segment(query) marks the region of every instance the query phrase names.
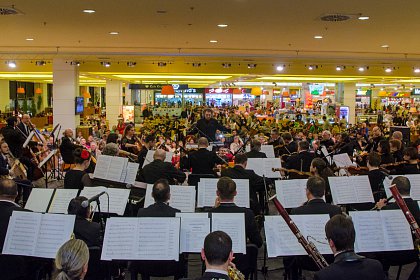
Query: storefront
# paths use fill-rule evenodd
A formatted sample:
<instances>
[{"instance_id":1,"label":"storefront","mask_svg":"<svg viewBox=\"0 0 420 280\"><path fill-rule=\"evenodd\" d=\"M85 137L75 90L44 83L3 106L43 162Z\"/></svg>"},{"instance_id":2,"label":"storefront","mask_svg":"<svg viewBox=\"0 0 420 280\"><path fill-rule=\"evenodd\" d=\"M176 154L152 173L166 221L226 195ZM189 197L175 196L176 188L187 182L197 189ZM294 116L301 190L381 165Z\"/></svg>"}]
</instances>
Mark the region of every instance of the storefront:
<instances>
[{"instance_id":1,"label":"storefront","mask_svg":"<svg viewBox=\"0 0 420 280\"><path fill-rule=\"evenodd\" d=\"M371 101L372 90L371 89L365 90L367 89L358 89L356 92L356 109L364 109L369 108Z\"/></svg>"}]
</instances>

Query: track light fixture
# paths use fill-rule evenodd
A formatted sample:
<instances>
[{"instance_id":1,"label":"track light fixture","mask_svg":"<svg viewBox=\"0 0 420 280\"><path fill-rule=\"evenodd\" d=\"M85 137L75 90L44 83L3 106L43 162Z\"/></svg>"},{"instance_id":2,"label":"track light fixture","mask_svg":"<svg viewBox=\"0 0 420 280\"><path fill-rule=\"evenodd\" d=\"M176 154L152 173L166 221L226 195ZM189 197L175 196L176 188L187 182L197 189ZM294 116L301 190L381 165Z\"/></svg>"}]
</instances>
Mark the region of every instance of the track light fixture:
<instances>
[{"instance_id":1,"label":"track light fixture","mask_svg":"<svg viewBox=\"0 0 420 280\"><path fill-rule=\"evenodd\" d=\"M72 61L71 60L70 65L76 66L80 66L81 62L80 64L80 61Z\"/></svg>"},{"instance_id":2,"label":"track light fixture","mask_svg":"<svg viewBox=\"0 0 420 280\"><path fill-rule=\"evenodd\" d=\"M420 68L418 67L417 67L413 69L414 73L420 73Z\"/></svg>"},{"instance_id":3,"label":"track light fixture","mask_svg":"<svg viewBox=\"0 0 420 280\"><path fill-rule=\"evenodd\" d=\"M16 68L17 65L16 65L15 61L7 61L6 64L7 64L9 68Z\"/></svg>"},{"instance_id":4,"label":"track light fixture","mask_svg":"<svg viewBox=\"0 0 420 280\"><path fill-rule=\"evenodd\" d=\"M317 69L318 69L318 65L309 65L308 64L307 69L311 71Z\"/></svg>"},{"instance_id":5,"label":"track light fixture","mask_svg":"<svg viewBox=\"0 0 420 280\"><path fill-rule=\"evenodd\" d=\"M109 66L110 68L111 64L109 61L105 61L101 62L101 65L108 68Z\"/></svg>"},{"instance_id":6,"label":"track light fixture","mask_svg":"<svg viewBox=\"0 0 420 280\"><path fill-rule=\"evenodd\" d=\"M336 71L341 71L345 69L345 66L339 65L337 66L336 67Z\"/></svg>"},{"instance_id":7,"label":"track light fixture","mask_svg":"<svg viewBox=\"0 0 420 280\"><path fill-rule=\"evenodd\" d=\"M249 64L246 66L250 69L253 69L257 67L257 64Z\"/></svg>"},{"instance_id":8,"label":"track light fixture","mask_svg":"<svg viewBox=\"0 0 420 280\"><path fill-rule=\"evenodd\" d=\"M230 68L231 67L231 63L222 63L222 67L225 68Z\"/></svg>"},{"instance_id":9,"label":"track light fixture","mask_svg":"<svg viewBox=\"0 0 420 280\"><path fill-rule=\"evenodd\" d=\"M46 65L46 62L42 60L38 60L40 61L35 61L35 65L38 66L42 66Z\"/></svg>"},{"instance_id":10,"label":"track light fixture","mask_svg":"<svg viewBox=\"0 0 420 280\"><path fill-rule=\"evenodd\" d=\"M193 65L191 66L196 67L201 67L201 63L197 62L195 62L191 64Z\"/></svg>"},{"instance_id":11,"label":"track light fixture","mask_svg":"<svg viewBox=\"0 0 420 280\"><path fill-rule=\"evenodd\" d=\"M127 67L135 67L137 63L136 62L132 62L130 61L128 62L127 63Z\"/></svg>"},{"instance_id":12,"label":"track light fixture","mask_svg":"<svg viewBox=\"0 0 420 280\"><path fill-rule=\"evenodd\" d=\"M164 67L168 64L165 62L159 62L157 63L158 67Z\"/></svg>"},{"instance_id":13,"label":"track light fixture","mask_svg":"<svg viewBox=\"0 0 420 280\"><path fill-rule=\"evenodd\" d=\"M285 65L278 65L276 68L276 70L280 72L284 70L285 69Z\"/></svg>"}]
</instances>

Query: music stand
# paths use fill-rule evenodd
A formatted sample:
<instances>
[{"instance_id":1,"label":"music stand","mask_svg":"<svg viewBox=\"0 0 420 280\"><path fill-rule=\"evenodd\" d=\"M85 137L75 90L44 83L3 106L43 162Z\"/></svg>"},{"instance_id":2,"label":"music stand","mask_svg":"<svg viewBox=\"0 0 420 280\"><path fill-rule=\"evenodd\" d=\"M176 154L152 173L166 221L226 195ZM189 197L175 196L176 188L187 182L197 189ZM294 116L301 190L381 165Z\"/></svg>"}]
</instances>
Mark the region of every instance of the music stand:
<instances>
[{"instance_id":1,"label":"music stand","mask_svg":"<svg viewBox=\"0 0 420 280\"><path fill-rule=\"evenodd\" d=\"M28 145L31 140L32 142L32 139L35 133L35 131L31 131L29 135L27 137L23 145L21 146L24 148L26 148Z\"/></svg>"},{"instance_id":2,"label":"music stand","mask_svg":"<svg viewBox=\"0 0 420 280\"><path fill-rule=\"evenodd\" d=\"M52 150L38 165L39 168L43 168L41 167L45 166L44 170L45 176L45 180L46 188L48 188L48 179L49 179L47 171L47 166L45 164L56 154L57 150Z\"/></svg>"}]
</instances>

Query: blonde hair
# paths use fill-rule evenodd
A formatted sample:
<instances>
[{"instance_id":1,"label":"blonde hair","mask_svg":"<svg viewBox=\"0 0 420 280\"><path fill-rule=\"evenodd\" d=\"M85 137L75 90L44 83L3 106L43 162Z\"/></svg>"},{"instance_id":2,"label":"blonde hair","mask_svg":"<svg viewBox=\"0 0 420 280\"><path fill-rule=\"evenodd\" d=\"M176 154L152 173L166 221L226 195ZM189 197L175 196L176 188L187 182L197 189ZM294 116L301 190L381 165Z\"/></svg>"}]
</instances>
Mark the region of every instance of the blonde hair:
<instances>
[{"instance_id":1,"label":"blonde hair","mask_svg":"<svg viewBox=\"0 0 420 280\"><path fill-rule=\"evenodd\" d=\"M81 275L82 275L84 266L88 264L89 258L89 251L87 246L84 241L77 239L72 239L63 244L59 249L56 256L55 261L55 275L54 280L71 280L80 279Z\"/></svg>"}]
</instances>

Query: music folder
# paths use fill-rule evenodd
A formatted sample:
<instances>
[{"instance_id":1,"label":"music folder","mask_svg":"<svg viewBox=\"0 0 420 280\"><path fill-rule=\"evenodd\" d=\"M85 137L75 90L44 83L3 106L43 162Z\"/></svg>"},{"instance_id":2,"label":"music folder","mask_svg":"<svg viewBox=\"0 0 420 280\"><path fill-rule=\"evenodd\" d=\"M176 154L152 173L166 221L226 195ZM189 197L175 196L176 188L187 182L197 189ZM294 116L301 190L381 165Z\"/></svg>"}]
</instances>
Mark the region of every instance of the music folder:
<instances>
[{"instance_id":1,"label":"music folder","mask_svg":"<svg viewBox=\"0 0 420 280\"><path fill-rule=\"evenodd\" d=\"M192 213L195 211L196 197L196 191L194 186L186 186L170 185L170 192L171 196L169 202L168 200L168 205L181 211L181 212ZM153 185L148 184L146 190L144 202L144 208L145 208L155 203L152 197L152 193Z\"/></svg>"},{"instance_id":2,"label":"music folder","mask_svg":"<svg viewBox=\"0 0 420 280\"><path fill-rule=\"evenodd\" d=\"M99 199L101 206L101 211L107 213L115 213L120 216L124 215L127 203L130 193L130 189L111 188L107 188L102 186L96 187L86 187L81 191L80 196L84 196L90 198L102 192L106 192L108 195L102 195ZM91 203L95 211L97 209L97 205L96 201ZM109 209L107 208L109 204Z\"/></svg>"}]
</instances>

